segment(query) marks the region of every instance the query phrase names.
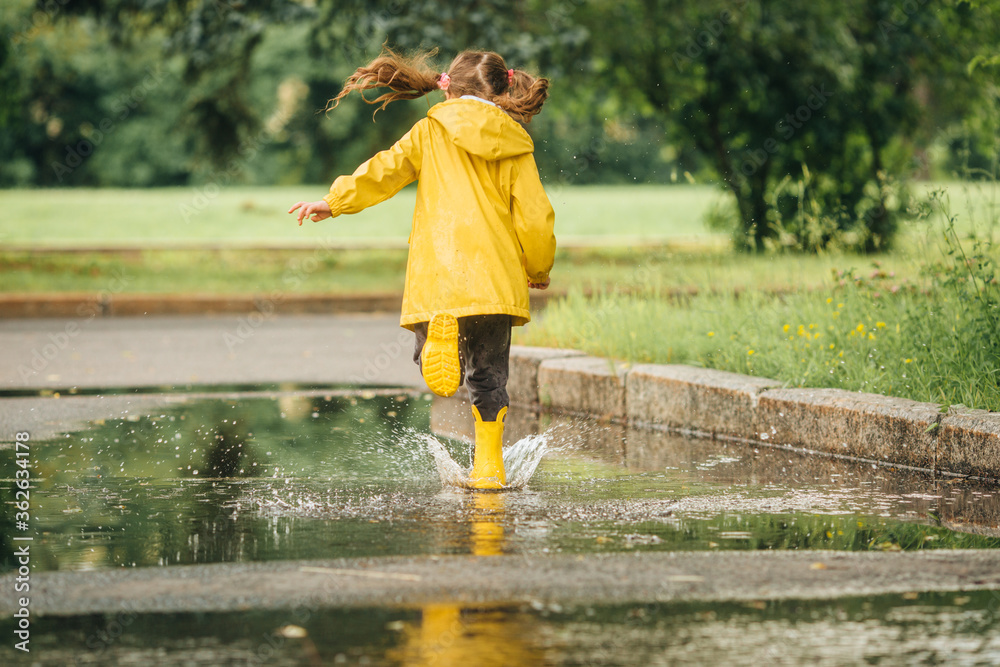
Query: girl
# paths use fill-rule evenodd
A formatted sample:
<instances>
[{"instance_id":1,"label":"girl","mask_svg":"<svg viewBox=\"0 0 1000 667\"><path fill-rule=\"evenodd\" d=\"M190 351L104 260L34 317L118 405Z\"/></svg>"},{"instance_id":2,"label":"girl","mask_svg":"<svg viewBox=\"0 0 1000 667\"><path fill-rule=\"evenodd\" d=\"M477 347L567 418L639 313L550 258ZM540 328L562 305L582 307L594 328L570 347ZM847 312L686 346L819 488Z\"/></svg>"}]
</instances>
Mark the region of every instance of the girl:
<instances>
[{"instance_id":1,"label":"girl","mask_svg":"<svg viewBox=\"0 0 1000 667\"><path fill-rule=\"evenodd\" d=\"M350 76L328 108L334 108L349 92L380 88L391 89L368 103L385 105L398 99L414 99L439 89L447 96L394 145L361 165L351 176L337 177L323 201L296 203L288 212L315 221L356 212L385 200L411 182L418 181L400 324L416 333L415 359L429 388L438 395L451 396L465 379L475 419L475 444L470 489L501 489L506 483L502 457L502 434L509 400L506 389L512 327L530 321L528 287L546 290L555 254L554 213L541 184L534 159L532 139L517 121L528 123L547 99L548 80L509 68L497 53L469 51L457 55L446 72L436 74L424 64L433 52L406 59L387 49L382 55Z\"/></svg>"}]
</instances>

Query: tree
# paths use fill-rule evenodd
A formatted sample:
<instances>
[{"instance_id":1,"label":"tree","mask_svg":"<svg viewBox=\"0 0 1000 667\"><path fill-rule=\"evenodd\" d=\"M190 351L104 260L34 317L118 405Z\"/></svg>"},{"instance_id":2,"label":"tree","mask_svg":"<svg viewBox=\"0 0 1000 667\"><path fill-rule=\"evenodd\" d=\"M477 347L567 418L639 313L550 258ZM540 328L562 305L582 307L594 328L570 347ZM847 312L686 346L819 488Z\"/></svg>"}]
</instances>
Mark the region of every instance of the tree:
<instances>
[{"instance_id":1,"label":"tree","mask_svg":"<svg viewBox=\"0 0 1000 667\"><path fill-rule=\"evenodd\" d=\"M121 49L152 40L160 47L163 58L177 58L180 62L180 85L177 89L182 129L196 143L195 154L211 166L220 168L242 151L260 124L260 117L250 104L247 92L251 85L252 58L268 27L305 18L310 11L292 0L104 0L86 0L67 4L52 19L62 23L84 16L96 21L109 33L111 44Z\"/></svg>"},{"instance_id":2,"label":"tree","mask_svg":"<svg viewBox=\"0 0 1000 667\"><path fill-rule=\"evenodd\" d=\"M663 0L634 0L595 4L578 12L576 19L602 37L592 42L606 84L630 99L648 102L666 118L675 142L693 145L709 159L736 204L740 245L757 251L772 241L815 249L836 241L868 250L887 247L902 211L887 186L891 178L905 176L915 133L928 98L945 89L954 96L968 58L956 57L984 34L974 30L972 39L958 35L971 22L962 10L936 8L915 0L900 4L886 0L805 3L761 0L682 2Z\"/></svg>"}]
</instances>

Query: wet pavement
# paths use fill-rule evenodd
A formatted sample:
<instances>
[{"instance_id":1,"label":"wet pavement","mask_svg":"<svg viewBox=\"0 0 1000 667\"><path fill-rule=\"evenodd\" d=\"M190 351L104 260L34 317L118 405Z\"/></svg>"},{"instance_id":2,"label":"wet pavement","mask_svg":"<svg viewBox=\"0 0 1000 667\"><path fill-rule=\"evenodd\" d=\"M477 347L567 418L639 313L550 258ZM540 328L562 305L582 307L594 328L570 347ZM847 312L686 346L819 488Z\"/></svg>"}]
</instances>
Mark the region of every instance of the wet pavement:
<instances>
[{"instance_id":1,"label":"wet pavement","mask_svg":"<svg viewBox=\"0 0 1000 667\"><path fill-rule=\"evenodd\" d=\"M653 431L618 429L588 421L534 416L524 412L510 426L507 467L513 479L521 457L530 459L534 474L523 489L503 494L471 494L443 482L434 457L438 448L466 470L471 462L471 440L460 432L470 412L461 403L401 388L378 390L295 390L234 394L167 394L114 419L99 415L56 437L32 439L36 485L32 495L34 569L66 571L301 559L397 556L585 554L639 552L799 550L882 551L1000 547L1000 490L968 480L941 480L925 474L735 443L713 442ZM14 452L0 449L2 468L15 470ZM79 400L104 409L100 401L87 396Z\"/></svg>"},{"instance_id":2,"label":"wet pavement","mask_svg":"<svg viewBox=\"0 0 1000 667\"><path fill-rule=\"evenodd\" d=\"M1000 552L993 550L935 550L909 554L877 552L803 552L617 553L586 557L580 554L405 557L290 561L41 573L33 577L35 613L47 615L73 615L130 611L136 613L376 606L386 604L411 607L446 602L462 605L517 603L602 604L637 602L823 599L877 594L988 590L1000 588ZM17 607L8 600L0 610L11 614ZM13 580L9 574L0 580L5 586Z\"/></svg>"},{"instance_id":3,"label":"wet pavement","mask_svg":"<svg viewBox=\"0 0 1000 667\"><path fill-rule=\"evenodd\" d=\"M789 656L819 664L836 664L849 652L889 664L952 657L957 664L993 663L1000 650L1000 489L987 484L734 442L720 442L513 410L507 428L509 451L525 459L545 453L524 489L504 494L471 494L443 485L432 454L437 446L459 465L469 466L471 413L462 399L435 400L415 387L419 378L394 317L365 316L354 318L283 318L264 322L239 344L226 337L237 320L134 320L116 329L97 319L27 380L18 369L53 340L54 321L0 323L4 376L0 413L5 432L30 431L36 485L32 490L32 595L39 664L65 664L68 654L87 665L153 661L162 664L326 664L424 664L481 654L477 664L678 664L720 661L745 664ZM2 470L15 470L13 446L0 446ZM14 571L0 576L0 589L13 590ZM3 595L0 612L15 611L13 596ZM885 643L877 649L856 639L857 633ZM4 646L0 660L22 658ZM353 635L329 623L351 624Z\"/></svg>"},{"instance_id":4,"label":"wet pavement","mask_svg":"<svg viewBox=\"0 0 1000 667\"><path fill-rule=\"evenodd\" d=\"M397 314L319 315L266 315L256 311L240 316L92 317L12 320L0 321L0 390L39 389L192 386L276 383L368 384L417 386L422 380L412 360L413 334L399 327ZM267 313L267 303L260 304L262 311Z\"/></svg>"},{"instance_id":5,"label":"wet pavement","mask_svg":"<svg viewBox=\"0 0 1000 667\"><path fill-rule=\"evenodd\" d=\"M994 591L992 592L895 594L814 601L676 602L641 604L564 605L539 601L514 605L465 605L440 603L411 608L378 606L346 609L300 608L276 611L146 614L127 612L37 619L32 658L35 665L134 665L173 664L193 666L244 665L558 665L832 665L859 664L902 665L922 664L983 665L1000 662L1000 627ZM0 657L7 665L19 659L8 646L1 646Z\"/></svg>"}]
</instances>

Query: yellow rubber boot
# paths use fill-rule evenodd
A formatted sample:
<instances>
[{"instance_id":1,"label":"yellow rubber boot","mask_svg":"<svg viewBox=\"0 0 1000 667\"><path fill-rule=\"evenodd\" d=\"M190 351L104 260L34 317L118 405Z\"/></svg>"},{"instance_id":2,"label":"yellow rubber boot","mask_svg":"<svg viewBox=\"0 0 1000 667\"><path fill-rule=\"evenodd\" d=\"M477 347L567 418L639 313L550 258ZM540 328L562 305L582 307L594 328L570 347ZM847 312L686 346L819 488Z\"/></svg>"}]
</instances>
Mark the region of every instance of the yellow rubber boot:
<instances>
[{"instance_id":1,"label":"yellow rubber boot","mask_svg":"<svg viewBox=\"0 0 1000 667\"><path fill-rule=\"evenodd\" d=\"M429 389L439 396L448 397L456 393L461 381L461 369L458 348L458 323L455 317L446 313L440 313L433 316L428 325L427 339L421 353L421 368L422 374Z\"/></svg>"},{"instance_id":2,"label":"yellow rubber boot","mask_svg":"<svg viewBox=\"0 0 1000 667\"><path fill-rule=\"evenodd\" d=\"M496 421L490 422L483 421L477 408L473 405L472 409L475 417L475 444L472 471L470 481L470 488L480 490L496 490L504 488L506 481L502 453L502 444L504 428L504 420L507 413L507 407L503 407L498 414Z\"/></svg>"}]
</instances>

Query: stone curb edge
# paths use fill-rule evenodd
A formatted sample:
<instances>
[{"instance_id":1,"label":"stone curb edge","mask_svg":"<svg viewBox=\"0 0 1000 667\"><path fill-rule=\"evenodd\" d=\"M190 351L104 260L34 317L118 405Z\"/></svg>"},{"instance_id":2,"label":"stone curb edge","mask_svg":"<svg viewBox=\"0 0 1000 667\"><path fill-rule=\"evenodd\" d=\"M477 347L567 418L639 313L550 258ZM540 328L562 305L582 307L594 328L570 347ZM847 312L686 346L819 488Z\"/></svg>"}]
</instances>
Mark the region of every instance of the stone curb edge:
<instances>
[{"instance_id":1,"label":"stone curb edge","mask_svg":"<svg viewBox=\"0 0 1000 667\"><path fill-rule=\"evenodd\" d=\"M947 474L1000 480L1000 414L953 405L943 411L939 405L893 397L834 389L787 388L779 381L684 365L625 364L571 350L512 345L508 389L512 403L546 411L579 415L638 427L697 433L720 439L733 439L763 445L793 448Z\"/></svg>"},{"instance_id":2,"label":"stone curb edge","mask_svg":"<svg viewBox=\"0 0 1000 667\"><path fill-rule=\"evenodd\" d=\"M79 293L0 294L0 319L96 317L158 315L209 315L262 313L266 315L275 314L325 314L397 312L401 309L402 293L328 294L324 293L302 294L283 293L218 295L213 294ZM558 293L531 294L532 307L541 307L550 299L562 295Z\"/></svg>"}]
</instances>

